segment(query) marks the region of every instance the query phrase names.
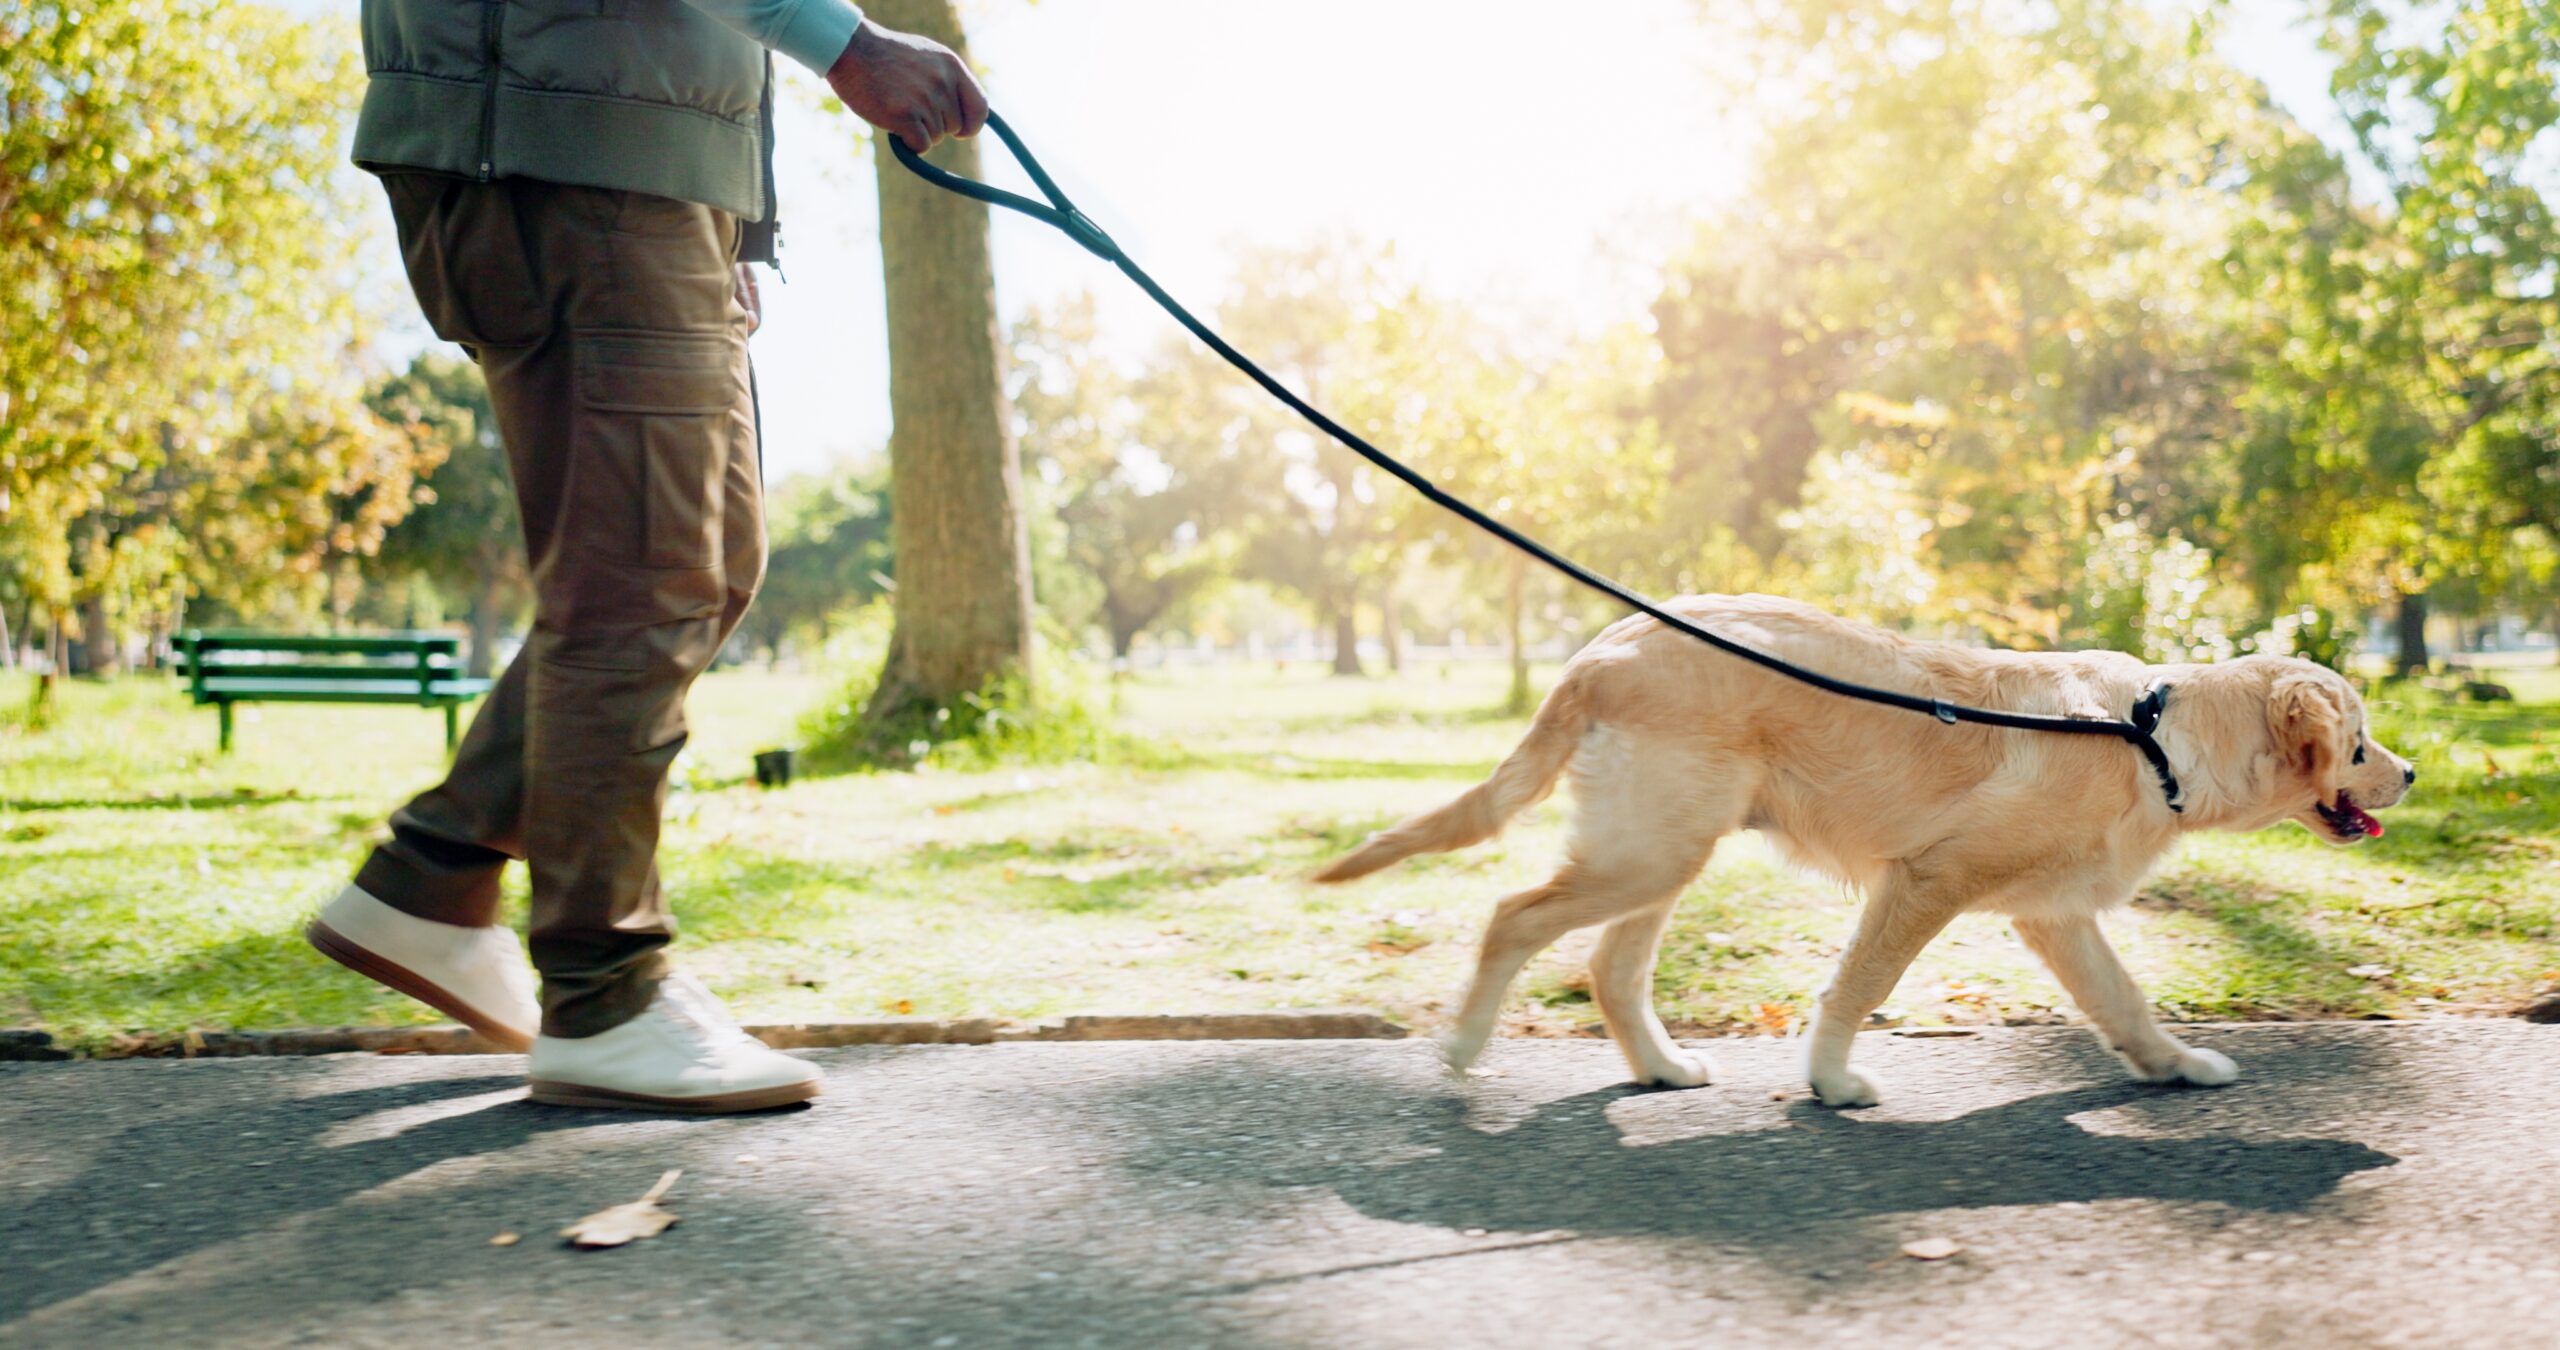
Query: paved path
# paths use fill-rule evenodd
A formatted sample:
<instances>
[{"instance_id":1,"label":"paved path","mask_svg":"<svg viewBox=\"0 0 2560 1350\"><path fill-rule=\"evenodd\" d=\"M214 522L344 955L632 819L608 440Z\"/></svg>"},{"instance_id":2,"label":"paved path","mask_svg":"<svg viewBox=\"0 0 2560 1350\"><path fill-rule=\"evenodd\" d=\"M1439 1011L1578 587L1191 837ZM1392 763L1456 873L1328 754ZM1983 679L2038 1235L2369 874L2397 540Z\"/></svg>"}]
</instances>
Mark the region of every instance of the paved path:
<instances>
[{"instance_id":1,"label":"paved path","mask_svg":"<svg viewBox=\"0 0 2560 1350\"><path fill-rule=\"evenodd\" d=\"M1861 1059L1890 1075L1885 1106L1839 1115L1807 1102L1782 1042L1718 1043L1721 1081L1696 1092L1636 1092L1601 1042L1504 1042L1481 1078L1451 1083L1420 1043L1143 1043L824 1050L829 1096L810 1111L709 1123L540 1108L521 1101L513 1058L375 1058L0 1065L0 1345L449 1344L518 1336L645 1347L737 1343L983 1346L1920 1345L2551 1346L2560 1313L2560 1028L2476 1022L2200 1029L2194 1037L2241 1060L2244 1080L2218 1092L2128 1086L2083 1033L2037 1028L1950 1039L1862 1036ZM677 1229L620 1252L572 1253L550 1235L582 1213L633 1197L675 1165ZM1922 1264L1897 1249L1926 1236L1962 1244L1953 1259Z\"/></svg>"}]
</instances>

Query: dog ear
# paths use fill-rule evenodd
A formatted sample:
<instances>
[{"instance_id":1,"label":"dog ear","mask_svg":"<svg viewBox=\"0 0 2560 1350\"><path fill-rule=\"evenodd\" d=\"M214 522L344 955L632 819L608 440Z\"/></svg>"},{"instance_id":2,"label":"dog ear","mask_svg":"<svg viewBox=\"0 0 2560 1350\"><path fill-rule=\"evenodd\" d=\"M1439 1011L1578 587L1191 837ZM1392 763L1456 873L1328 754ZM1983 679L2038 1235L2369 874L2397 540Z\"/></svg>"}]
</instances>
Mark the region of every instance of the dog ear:
<instances>
[{"instance_id":1,"label":"dog ear","mask_svg":"<svg viewBox=\"0 0 2560 1350\"><path fill-rule=\"evenodd\" d=\"M2345 718L2342 702L2327 682L2312 674L2280 674L2270 687L2269 726L2278 750L2298 772L2316 784L2325 784L2336 763L2339 739Z\"/></svg>"}]
</instances>

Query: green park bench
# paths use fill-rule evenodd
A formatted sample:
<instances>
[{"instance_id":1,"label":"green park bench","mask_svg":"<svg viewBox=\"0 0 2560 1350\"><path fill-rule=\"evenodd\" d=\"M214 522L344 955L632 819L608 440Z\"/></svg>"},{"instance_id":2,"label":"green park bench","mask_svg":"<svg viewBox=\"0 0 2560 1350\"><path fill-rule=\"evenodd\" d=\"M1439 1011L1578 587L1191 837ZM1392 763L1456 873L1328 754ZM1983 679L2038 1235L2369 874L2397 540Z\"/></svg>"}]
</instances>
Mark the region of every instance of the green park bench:
<instances>
[{"instance_id":1,"label":"green park bench","mask_svg":"<svg viewBox=\"0 0 2560 1350\"><path fill-rule=\"evenodd\" d=\"M443 709L448 754L458 741L458 708L488 692L492 682L459 673L459 637L450 634L400 633L359 636L307 636L246 631L189 631L178 639L178 665L196 705L213 704L219 710L221 751L232 749L235 704L254 701L277 702L403 704Z\"/></svg>"}]
</instances>

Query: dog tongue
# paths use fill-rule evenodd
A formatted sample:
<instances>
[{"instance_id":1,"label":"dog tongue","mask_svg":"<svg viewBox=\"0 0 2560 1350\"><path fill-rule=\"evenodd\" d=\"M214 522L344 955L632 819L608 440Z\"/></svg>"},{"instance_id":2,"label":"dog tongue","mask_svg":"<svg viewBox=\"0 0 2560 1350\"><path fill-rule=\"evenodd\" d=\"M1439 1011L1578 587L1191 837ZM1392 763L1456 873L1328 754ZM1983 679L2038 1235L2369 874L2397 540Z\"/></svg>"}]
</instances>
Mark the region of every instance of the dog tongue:
<instances>
[{"instance_id":1,"label":"dog tongue","mask_svg":"<svg viewBox=\"0 0 2560 1350\"><path fill-rule=\"evenodd\" d=\"M2357 824L2368 837L2381 837L2385 832L2385 827L2381 822L2358 806L2349 801L2343 803L2346 813L2353 822Z\"/></svg>"}]
</instances>

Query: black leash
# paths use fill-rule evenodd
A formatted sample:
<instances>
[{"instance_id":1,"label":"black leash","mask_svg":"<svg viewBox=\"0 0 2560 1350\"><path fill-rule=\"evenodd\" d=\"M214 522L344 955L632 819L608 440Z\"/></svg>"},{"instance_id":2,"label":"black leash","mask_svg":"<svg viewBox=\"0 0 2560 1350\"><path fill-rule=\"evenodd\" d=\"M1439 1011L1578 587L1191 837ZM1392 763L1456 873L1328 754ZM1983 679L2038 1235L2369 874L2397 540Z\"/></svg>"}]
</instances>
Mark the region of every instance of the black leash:
<instances>
[{"instance_id":1,"label":"black leash","mask_svg":"<svg viewBox=\"0 0 2560 1350\"><path fill-rule=\"evenodd\" d=\"M2085 719L1974 708L1858 684L1820 674L1722 636L1668 612L1649 599L1558 554L1449 493L1312 406L1232 346L1175 300L1097 225L1075 208L1005 121L991 111L986 121L1048 201L1042 202L950 173L928 162L893 134L887 141L904 167L936 186L983 203L1004 207L1052 226L1101 259L1112 264L1204 344L1320 430L1435 503L1579 583L1717 649L1834 694L1927 714L1948 725L1966 722L2013 729L2118 738L2139 749L2155 772L2173 812L2182 812L2181 789L2154 734L2171 686L2157 683L2146 690L2125 721Z\"/></svg>"}]
</instances>

